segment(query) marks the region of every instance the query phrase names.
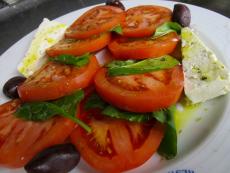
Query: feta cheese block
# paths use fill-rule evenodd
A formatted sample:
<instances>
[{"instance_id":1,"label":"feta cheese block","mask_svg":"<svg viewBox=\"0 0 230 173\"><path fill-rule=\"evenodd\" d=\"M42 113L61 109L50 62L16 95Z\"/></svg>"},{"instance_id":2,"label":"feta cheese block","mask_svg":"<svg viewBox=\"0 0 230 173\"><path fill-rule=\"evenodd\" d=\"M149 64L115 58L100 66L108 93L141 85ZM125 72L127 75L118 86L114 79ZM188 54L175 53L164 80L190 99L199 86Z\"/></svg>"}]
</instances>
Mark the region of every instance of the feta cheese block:
<instances>
[{"instance_id":1,"label":"feta cheese block","mask_svg":"<svg viewBox=\"0 0 230 173\"><path fill-rule=\"evenodd\" d=\"M185 95L194 103L205 102L205 101L225 94L230 91L230 74L227 68L223 64L220 60L218 60L215 54L207 47L205 45L198 37L190 28L187 27L182 29L181 33L182 41L182 54L183 58L182 62L184 75L184 87Z\"/></svg>"},{"instance_id":2,"label":"feta cheese block","mask_svg":"<svg viewBox=\"0 0 230 173\"><path fill-rule=\"evenodd\" d=\"M45 18L42 23L41 23L29 48L24 58L18 66L18 70L23 76L28 77L34 73L36 71L47 61L47 57L45 52L47 48L51 47L53 45L58 42L58 41L64 37L64 33L67 27L66 25L55 21L51 21Z\"/></svg>"}]
</instances>

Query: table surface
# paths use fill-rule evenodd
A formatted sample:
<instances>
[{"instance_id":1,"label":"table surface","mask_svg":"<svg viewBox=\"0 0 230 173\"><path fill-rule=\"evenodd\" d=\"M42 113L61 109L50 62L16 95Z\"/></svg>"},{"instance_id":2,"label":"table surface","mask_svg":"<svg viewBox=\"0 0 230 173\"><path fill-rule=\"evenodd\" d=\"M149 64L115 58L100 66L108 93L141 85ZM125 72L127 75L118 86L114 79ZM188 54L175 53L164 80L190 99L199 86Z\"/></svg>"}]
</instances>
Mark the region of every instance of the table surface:
<instances>
[{"instance_id":1,"label":"table surface","mask_svg":"<svg viewBox=\"0 0 230 173\"><path fill-rule=\"evenodd\" d=\"M17 3L0 9L0 55L12 45L26 34L30 32L36 28L42 20L44 16L50 19L56 18L71 11L73 11L81 8L99 3L105 2L105 0L21 0ZM184 2L189 4L193 4L199 6L215 11L230 18L230 0L204 0L200 1L196 0L180 0L180 2ZM5 5L3 1L0 1L0 6ZM176 1L179 2L179 0Z\"/></svg>"}]
</instances>

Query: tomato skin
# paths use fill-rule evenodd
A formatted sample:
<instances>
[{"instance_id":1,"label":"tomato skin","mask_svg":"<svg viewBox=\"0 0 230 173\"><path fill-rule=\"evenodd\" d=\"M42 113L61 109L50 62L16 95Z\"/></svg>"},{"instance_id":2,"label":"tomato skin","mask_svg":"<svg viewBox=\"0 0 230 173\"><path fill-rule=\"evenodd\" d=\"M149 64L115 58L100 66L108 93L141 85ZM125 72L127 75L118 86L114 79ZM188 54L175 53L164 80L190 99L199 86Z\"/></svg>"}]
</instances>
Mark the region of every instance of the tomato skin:
<instances>
[{"instance_id":1,"label":"tomato skin","mask_svg":"<svg viewBox=\"0 0 230 173\"><path fill-rule=\"evenodd\" d=\"M35 74L29 78L21 85L18 88L19 97L24 101L38 101L51 100L59 98L71 93L78 89L87 87L91 83L96 72L100 67L95 56L92 56L90 60L89 64L83 67L79 68L74 67L62 64L58 64L53 62L49 62L39 71Z\"/></svg>"},{"instance_id":2,"label":"tomato skin","mask_svg":"<svg viewBox=\"0 0 230 173\"><path fill-rule=\"evenodd\" d=\"M116 59L142 59L159 57L164 55L169 54L175 49L179 40L178 34L174 33L170 33L166 35L153 40L149 39L143 39L130 41L126 38L122 38L113 40L109 45L108 47L111 52Z\"/></svg>"},{"instance_id":3,"label":"tomato skin","mask_svg":"<svg viewBox=\"0 0 230 173\"><path fill-rule=\"evenodd\" d=\"M114 154L108 155L104 154L100 154L103 149L108 150L105 148L100 148L101 147L100 143L96 143L94 146L91 142L93 138L88 138L89 134L88 136L81 128L76 128L71 135L71 142L74 144L81 154L82 158L91 166L97 170L104 173L116 173L121 172L135 168L141 165L149 159L156 151L163 137L164 133L164 126L157 122L153 122L150 129L148 129L148 133L143 138L143 128L145 128L142 124L138 123L133 123L114 119L102 118L98 120L91 118L88 123L92 124L94 138L98 138L103 141L106 137L105 141L109 141L107 145L112 145L112 153ZM138 147L135 147L134 142L136 140L141 143ZM99 114L94 112L92 112L89 114ZM95 146L99 147L99 149L95 149ZM103 135L103 134L107 134L107 137ZM98 126L93 125L98 123Z\"/></svg>"},{"instance_id":4,"label":"tomato skin","mask_svg":"<svg viewBox=\"0 0 230 173\"><path fill-rule=\"evenodd\" d=\"M171 105L176 103L180 97L183 89L183 74L181 66L176 66L168 72L170 80L165 84L159 81L154 79L152 81L152 76L148 77L148 74L144 74L132 75L129 79L129 76L122 77L118 77L116 85L110 81L115 77L107 77L107 71L104 67L98 71L94 79L95 86L98 93L104 100L113 105L117 107L128 111L135 112L152 112L160 109L169 107ZM161 76L162 71L156 72L151 73L152 75L160 73ZM132 86L133 82L138 84L140 86ZM128 86L128 81L131 80L131 86ZM142 79L141 83L138 82ZM151 85L146 87L145 85ZM124 83L124 85L121 84Z\"/></svg>"},{"instance_id":5,"label":"tomato skin","mask_svg":"<svg viewBox=\"0 0 230 173\"><path fill-rule=\"evenodd\" d=\"M105 47L110 42L111 38L111 33L107 32L102 34L101 34L94 37L83 40L77 40L65 39L59 42L50 48L49 47L46 51L46 54L50 57L54 57L56 56L65 54L78 56L84 54L84 53L93 52L97 51Z\"/></svg>"},{"instance_id":6,"label":"tomato skin","mask_svg":"<svg viewBox=\"0 0 230 173\"><path fill-rule=\"evenodd\" d=\"M123 10L117 7L111 6L105 5L107 6L97 6L91 9L85 13L79 18L66 30L65 35L66 38L85 39L98 34L109 31L110 30L114 27L120 24L123 25L125 18L125 14Z\"/></svg>"},{"instance_id":7,"label":"tomato skin","mask_svg":"<svg viewBox=\"0 0 230 173\"><path fill-rule=\"evenodd\" d=\"M16 118L13 114L20 105L22 101L18 100L12 100L0 106L0 165L11 168L17 168L22 167L29 161L39 152L46 148L56 144L62 144L70 134L75 127L75 123L68 119L60 117L56 117L47 121L43 122L39 122L25 121L21 119Z\"/></svg>"},{"instance_id":8,"label":"tomato skin","mask_svg":"<svg viewBox=\"0 0 230 173\"><path fill-rule=\"evenodd\" d=\"M145 5L143 6L139 6L131 8L126 11L126 21L123 27L123 35L127 37L148 37L152 36L158 26L159 26L165 22L167 22L171 20L172 11L169 9L161 6Z\"/></svg>"}]
</instances>

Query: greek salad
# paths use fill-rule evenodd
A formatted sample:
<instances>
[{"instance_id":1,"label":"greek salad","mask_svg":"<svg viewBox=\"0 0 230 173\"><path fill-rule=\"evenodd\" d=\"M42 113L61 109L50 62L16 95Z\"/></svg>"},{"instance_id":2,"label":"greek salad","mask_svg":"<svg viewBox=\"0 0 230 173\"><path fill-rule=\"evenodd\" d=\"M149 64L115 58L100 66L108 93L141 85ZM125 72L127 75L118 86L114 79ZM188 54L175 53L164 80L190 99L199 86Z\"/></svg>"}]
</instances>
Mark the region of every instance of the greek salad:
<instances>
[{"instance_id":1,"label":"greek salad","mask_svg":"<svg viewBox=\"0 0 230 173\"><path fill-rule=\"evenodd\" d=\"M61 173L71 171L78 163L81 157L91 167L99 172L110 173L122 172L136 168L142 165L153 155L157 153L166 160L176 158L178 150L178 131L175 125L175 113L178 103L185 103L191 105L195 105L228 93L230 89L230 72L224 65L199 37L190 26L191 16L189 8L182 4L176 4L173 9L155 5L142 5L127 9L119 0L107 0L106 4L93 7L75 20L70 26L46 19L41 23L25 56L17 67L20 76L13 77L6 82L3 87L3 93L12 100L0 105L0 166L10 168L18 168L23 167L27 173ZM101 50L106 51L109 58L105 63L100 63L96 54Z\"/></svg>"}]
</instances>

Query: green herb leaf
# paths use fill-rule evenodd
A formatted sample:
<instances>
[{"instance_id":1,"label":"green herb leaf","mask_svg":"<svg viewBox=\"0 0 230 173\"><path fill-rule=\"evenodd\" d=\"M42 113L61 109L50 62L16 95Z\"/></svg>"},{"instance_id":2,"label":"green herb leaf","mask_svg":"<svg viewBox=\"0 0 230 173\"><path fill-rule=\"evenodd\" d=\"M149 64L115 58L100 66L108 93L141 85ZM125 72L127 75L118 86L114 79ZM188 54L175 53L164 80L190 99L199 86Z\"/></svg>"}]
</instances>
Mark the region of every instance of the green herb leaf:
<instances>
[{"instance_id":1,"label":"green herb leaf","mask_svg":"<svg viewBox=\"0 0 230 173\"><path fill-rule=\"evenodd\" d=\"M108 104L103 101L96 93L93 93L88 99L86 103L84 105L84 109L86 110L91 109L98 108L103 110Z\"/></svg>"},{"instance_id":2,"label":"green herb leaf","mask_svg":"<svg viewBox=\"0 0 230 173\"><path fill-rule=\"evenodd\" d=\"M95 93L90 96L85 104L84 109L89 110L87 109L91 109L98 108L102 110L102 114L108 116L112 118L121 119L127 120L133 122L144 122L154 118L149 112L149 116L144 116L147 114L134 113L126 111L121 110L114 107L105 102Z\"/></svg>"},{"instance_id":3,"label":"green herb leaf","mask_svg":"<svg viewBox=\"0 0 230 173\"><path fill-rule=\"evenodd\" d=\"M158 27L157 28L152 38L152 39L156 39L157 38L165 35L172 32L177 32L179 35L181 32L182 26L179 24L175 22L165 22L165 23L161 25Z\"/></svg>"},{"instance_id":4,"label":"green herb leaf","mask_svg":"<svg viewBox=\"0 0 230 173\"><path fill-rule=\"evenodd\" d=\"M148 121L152 119L155 119L162 123L164 123L166 122L166 118L164 114L164 110L156 111L158 112L148 113L137 113L121 110L110 105L102 100L98 95L98 94L95 93L90 96L85 104L85 107L84 107L86 110L91 109L98 108L102 110L102 114L108 116L112 118L121 119L127 120L133 122L144 122Z\"/></svg>"},{"instance_id":5,"label":"green herb leaf","mask_svg":"<svg viewBox=\"0 0 230 173\"><path fill-rule=\"evenodd\" d=\"M108 69L108 74L111 76L127 75L136 74L140 74L154 71L172 68L173 67L179 64L179 61L172 57L168 55L163 56L158 58L153 58L147 59L140 61L126 60L128 61L114 61L110 63L107 65Z\"/></svg>"},{"instance_id":6,"label":"green herb leaf","mask_svg":"<svg viewBox=\"0 0 230 173\"><path fill-rule=\"evenodd\" d=\"M131 65L139 61L134 60L130 60L122 61L116 60L114 61L113 61L106 65L106 67L111 68L119 68L119 67Z\"/></svg>"},{"instance_id":7,"label":"green herb leaf","mask_svg":"<svg viewBox=\"0 0 230 173\"><path fill-rule=\"evenodd\" d=\"M29 103L25 103L20 107L17 110L15 114L18 118L22 118L26 120L37 121L43 121L47 120L51 118L55 115L59 113L60 113L60 108L55 105L51 104L53 103L45 102L33 102ZM35 115L37 116L34 116Z\"/></svg>"},{"instance_id":8,"label":"green herb leaf","mask_svg":"<svg viewBox=\"0 0 230 173\"><path fill-rule=\"evenodd\" d=\"M57 115L59 115L70 119L81 126L83 128L88 132L91 132L91 128L86 124L76 117L77 105L84 97L84 93L82 90L78 90L80 91L77 91L71 95L69 95L55 101L49 102L36 102L26 103L19 107L15 113L16 116L25 120L36 121L45 121Z\"/></svg>"},{"instance_id":9,"label":"green herb leaf","mask_svg":"<svg viewBox=\"0 0 230 173\"><path fill-rule=\"evenodd\" d=\"M118 119L122 119L127 120L131 122L144 122L148 121L152 119L154 119L154 115L153 117L151 113L137 113L131 112L120 110L110 105L108 105L102 112L102 114L110 117Z\"/></svg>"},{"instance_id":10,"label":"green herb leaf","mask_svg":"<svg viewBox=\"0 0 230 173\"><path fill-rule=\"evenodd\" d=\"M68 95L52 102L52 103L56 105L66 112L70 115L74 117L75 117L77 109L77 106L80 101L84 98L84 94L83 90L80 90L70 95Z\"/></svg>"},{"instance_id":11,"label":"green herb leaf","mask_svg":"<svg viewBox=\"0 0 230 173\"><path fill-rule=\"evenodd\" d=\"M177 135L175 126L174 119L175 106L172 106L165 111L167 119L166 124L166 131L164 137L161 142L160 147L158 149L158 153L167 159L171 159L174 158L177 154Z\"/></svg>"},{"instance_id":12,"label":"green herb leaf","mask_svg":"<svg viewBox=\"0 0 230 173\"><path fill-rule=\"evenodd\" d=\"M121 25L119 25L115 27L110 30L111 32L115 32L120 35L124 34L123 33L123 31Z\"/></svg>"},{"instance_id":13,"label":"green herb leaf","mask_svg":"<svg viewBox=\"0 0 230 173\"><path fill-rule=\"evenodd\" d=\"M80 56L66 55L60 55L56 57L52 58L49 58L50 61L52 61L65 64L69 65L73 65L79 67L81 67L87 65L89 62L90 54L88 53L85 54Z\"/></svg>"},{"instance_id":14,"label":"green herb leaf","mask_svg":"<svg viewBox=\"0 0 230 173\"><path fill-rule=\"evenodd\" d=\"M167 111L167 109L162 109L164 110L157 111L152 113L152 116L158 121L162 123L168 122L167 121L165 114L165 111Z\"/></svg>"}]
</instances>

